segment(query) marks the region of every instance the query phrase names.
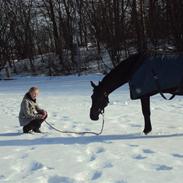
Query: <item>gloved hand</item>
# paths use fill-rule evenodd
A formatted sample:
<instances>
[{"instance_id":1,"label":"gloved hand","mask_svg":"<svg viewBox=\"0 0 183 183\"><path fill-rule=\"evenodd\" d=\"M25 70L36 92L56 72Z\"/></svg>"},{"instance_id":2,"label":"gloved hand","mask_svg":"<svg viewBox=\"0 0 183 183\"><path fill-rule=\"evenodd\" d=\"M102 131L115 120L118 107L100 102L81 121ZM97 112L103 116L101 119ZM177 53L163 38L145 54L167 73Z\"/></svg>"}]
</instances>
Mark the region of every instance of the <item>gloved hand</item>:
<instances>
[{"instance_id":1,"label":"gloved hand","mask_svg":"<svg viewBox=\"0 0 183 183\"><path fill-rule=\"evenodd\" d=\"M48 115L47 112L48 111L43 111L43 113L41 119L43 119Z\"/></svg>"}]
</instances>

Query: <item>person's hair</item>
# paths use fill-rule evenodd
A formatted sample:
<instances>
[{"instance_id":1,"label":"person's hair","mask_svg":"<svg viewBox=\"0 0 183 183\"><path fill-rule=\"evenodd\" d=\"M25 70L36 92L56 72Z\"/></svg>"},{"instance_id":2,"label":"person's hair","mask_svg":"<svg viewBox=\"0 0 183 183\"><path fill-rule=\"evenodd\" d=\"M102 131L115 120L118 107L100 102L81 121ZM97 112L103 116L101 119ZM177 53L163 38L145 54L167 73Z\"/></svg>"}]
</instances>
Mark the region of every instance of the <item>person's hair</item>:
<instances>
[{"instance_id":1,"label":"person's hair","mask_svg":"<svg viewBox=\"0 0 183 183\"><path fill-rule=\"evenodd\" d=\"M39 88L34 86L35 87L31 87L29 90L29 94L30 93L34 91L39 90Z\"/></svg>"}]
</instances>

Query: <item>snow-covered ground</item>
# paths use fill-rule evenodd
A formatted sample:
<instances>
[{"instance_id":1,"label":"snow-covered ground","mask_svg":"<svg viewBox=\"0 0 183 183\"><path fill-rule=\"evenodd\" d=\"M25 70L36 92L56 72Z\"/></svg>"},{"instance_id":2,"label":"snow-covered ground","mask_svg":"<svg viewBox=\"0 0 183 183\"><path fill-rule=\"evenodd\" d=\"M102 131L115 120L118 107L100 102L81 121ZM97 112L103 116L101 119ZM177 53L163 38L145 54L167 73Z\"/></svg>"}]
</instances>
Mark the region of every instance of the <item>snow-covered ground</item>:
<instances>
[{"instance_id":1,"label":"snow-covered ground","mask_svg":"<svg viewBox=\"0 0 183 183\"><path fill-rule=\"evenodd\" d=\"M103 77L100 75L90 75L81 77L73 76L48 78L50 77L28 77L24 78L18 77L14 80L10 81L0 81L0 109L1 113L0 122L0 182L5 183L99 183L182 183L183 177L183 100L180 96L171 101L165 101L158 96L152 97L151 104L153 132L147 136L142 134L143 126L143 117L141 111L140 101L131 101L129 97L128 85L122 87L110 95L110 103L105 112L105 126L103 134L99 136L88 135L61 134L51 129L45 124L42 127L43 134L22 134L22 130L19 126L18 118L19 109L22 98L25 92L33 85L40 87L41 92L38 101L42 107L47 110L49 114L48 121L60 129L80 131L86 130L99 131L101 127L102 120L94 122L89 119L89 110L91 103L90 97L92 93L89 81L92 80L97 81Z\"/></svg>"}]
</instances>

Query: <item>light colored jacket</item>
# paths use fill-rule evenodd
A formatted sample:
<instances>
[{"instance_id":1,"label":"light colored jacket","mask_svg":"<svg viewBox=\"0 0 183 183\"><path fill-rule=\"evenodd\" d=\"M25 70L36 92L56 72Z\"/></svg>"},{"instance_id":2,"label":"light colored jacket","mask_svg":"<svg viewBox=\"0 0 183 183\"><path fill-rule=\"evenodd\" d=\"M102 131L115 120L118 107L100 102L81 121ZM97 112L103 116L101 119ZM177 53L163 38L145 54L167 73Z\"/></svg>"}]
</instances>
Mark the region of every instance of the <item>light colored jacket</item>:
<instances>
[{"instance_id":1,"label":"light colored jacket","mask_svg":"<svg viewBox=\"0 0 183 183\"><path fill-rule=\"evenodd\" d=\"M24 126L28 124L33 120L37 119L41 119L41 115L39 113L43 112L44 110L40 108L39 107L37 103L35 102L37 101L32 100L28 92L24 97L21 103L20 111L19 114L19 118L20 126Z\"/></svg>"}]
</instances>

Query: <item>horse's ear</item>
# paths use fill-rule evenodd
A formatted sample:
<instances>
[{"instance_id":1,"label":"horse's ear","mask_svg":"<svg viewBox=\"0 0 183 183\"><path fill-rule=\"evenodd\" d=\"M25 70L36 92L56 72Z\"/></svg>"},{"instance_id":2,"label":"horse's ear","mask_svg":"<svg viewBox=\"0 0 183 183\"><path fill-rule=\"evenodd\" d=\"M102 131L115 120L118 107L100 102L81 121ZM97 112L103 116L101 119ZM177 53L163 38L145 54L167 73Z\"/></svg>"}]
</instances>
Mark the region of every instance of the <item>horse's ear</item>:
<instances>
[{"instance_id":1,"label":"horse's ear","mask_svg":"<svg viewBox=\"0 0 183 183\"><path fill-rule=\"evenodd\" d=\"M90 81L92 87L95 88L96 86L94 82L92 81Z\"/></svg>"}]
</instances>

